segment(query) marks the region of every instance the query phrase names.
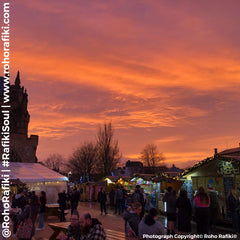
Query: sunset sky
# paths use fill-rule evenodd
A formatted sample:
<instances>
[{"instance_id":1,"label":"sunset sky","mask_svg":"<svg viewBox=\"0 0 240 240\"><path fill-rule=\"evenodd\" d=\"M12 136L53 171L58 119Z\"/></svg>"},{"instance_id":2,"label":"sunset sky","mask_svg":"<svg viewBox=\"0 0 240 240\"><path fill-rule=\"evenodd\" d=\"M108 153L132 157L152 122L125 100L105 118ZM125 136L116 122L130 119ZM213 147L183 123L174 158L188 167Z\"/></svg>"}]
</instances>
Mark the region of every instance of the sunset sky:
<instances>
[{"instance_id":1,"label":"sunset sky","mask_svg":"<svg viewBox=\"0 0 240 240\"><path fill-rule=\"evenodd\" d=\"M240 21L240 0L203 0L199 1L185 0L90 0L68 0L48 1L16 0L11 2L11 82L13 83L19 69L21 82L29 94L29 112L31 116L28 134L39 134L39 145L36 153L40 162L51 154L60 153L67 159L74 149L86 141L95 140L98 127L106 122L111 121L115 130L115 137L119 142L119 147L124 159L138 159L140 153L146 144L155 143L166 158L165 162L169 166L173 163L180 167L186 167L213 155L215 147L220 151L239 146L240 138L240 35L239 27Z\"/></svg>"}]
</instances>

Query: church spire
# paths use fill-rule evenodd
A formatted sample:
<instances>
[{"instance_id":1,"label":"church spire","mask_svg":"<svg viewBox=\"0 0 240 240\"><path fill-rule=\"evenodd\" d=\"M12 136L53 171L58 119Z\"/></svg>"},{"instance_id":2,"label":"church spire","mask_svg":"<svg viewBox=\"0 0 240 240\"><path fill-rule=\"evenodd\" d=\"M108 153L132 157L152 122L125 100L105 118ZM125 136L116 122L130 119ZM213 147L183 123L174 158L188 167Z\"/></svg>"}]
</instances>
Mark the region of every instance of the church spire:
<instances>
[{"instance_id":1,"label":"church spire","mask_svg":"<svg viewBox=\"0 0 240 240\"><path fill-rule=\"evenodd\" d=\"M17 76L15 80L15 84L16 86L20 86L20 78L19 74L20 75L18 70L17 75Z\"/></svg>"}]
</instances>

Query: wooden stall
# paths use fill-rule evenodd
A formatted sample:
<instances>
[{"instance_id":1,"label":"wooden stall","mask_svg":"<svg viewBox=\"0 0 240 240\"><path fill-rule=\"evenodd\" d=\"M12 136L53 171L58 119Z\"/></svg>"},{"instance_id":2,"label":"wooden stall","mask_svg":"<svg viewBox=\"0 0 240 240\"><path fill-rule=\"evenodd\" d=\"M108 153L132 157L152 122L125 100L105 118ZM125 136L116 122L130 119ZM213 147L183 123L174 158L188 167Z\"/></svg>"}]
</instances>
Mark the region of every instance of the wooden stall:
<instances>
[{"instance_id":1,"label":"wooden stall","mask_svg":"<svg viewBox=\"0 0 240 240\"><path fill-rule=\"evenodd\" d=\"M218 196L219 214L218 218L223 220L224 219L229 219L228 209L227 202L227 196L230 189L240 190L240 180L239 167L240 163L238 158L226 157L216 154L214 156L206 159L193 166L193 167L186 170L181 174L180 178L183 183L183 187L187 190L189 199L192 201L199 187L202 187L207 191L209 184L213 188L217 195Z\"/></svg>"}]
</instances>

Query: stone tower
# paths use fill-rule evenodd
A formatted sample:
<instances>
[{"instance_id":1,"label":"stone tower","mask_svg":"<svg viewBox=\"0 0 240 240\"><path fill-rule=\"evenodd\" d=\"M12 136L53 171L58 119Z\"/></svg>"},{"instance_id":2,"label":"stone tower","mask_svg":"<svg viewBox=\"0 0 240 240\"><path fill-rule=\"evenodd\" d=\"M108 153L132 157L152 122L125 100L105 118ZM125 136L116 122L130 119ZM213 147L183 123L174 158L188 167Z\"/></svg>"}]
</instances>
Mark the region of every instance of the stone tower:
<instances>
[{"instance_id":1,"label":"stone tower","mask_svg":"<svg viewBox=\"0 0 240 240\"><path fill-rule=\"evenodd\" d=\"M10 103L11 107L10 116L10 161L15 162L30 162L32 163L37 162L36 152L38 144L38 135L32 135L28 138L28 127L30 116L27 109L28 99L28 95L26 90L21 85L19 71L18 73L14 84L10 86Z\"/></svg>"},{"instance_id":2,"label":"stone tower","mask_svg":"<svg viewBox=\"0 0 240 240\"><path fill-rule=\"evenodd\" d=\"M28 126L30 118L30 116L27 109L28 99L28 95L24 87L21 87L19 72L18 72L16 77L15 84L10 86L10 98L11 104L10 125L10 129L11 133L15 134L19 134L27 136L28 134Z\"/></svg>"}]
</instances>

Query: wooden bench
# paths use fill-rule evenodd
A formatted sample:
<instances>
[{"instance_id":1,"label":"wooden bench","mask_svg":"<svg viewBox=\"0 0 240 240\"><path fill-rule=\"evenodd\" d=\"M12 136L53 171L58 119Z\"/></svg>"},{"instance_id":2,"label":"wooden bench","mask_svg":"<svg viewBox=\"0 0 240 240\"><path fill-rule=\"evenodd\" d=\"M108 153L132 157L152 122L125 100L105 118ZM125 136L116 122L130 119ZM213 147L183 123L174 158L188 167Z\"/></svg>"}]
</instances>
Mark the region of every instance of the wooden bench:
<instances>
[{"instance_id":1,"label":"wooden bench","mask_svg":"<svg viewBox=\"0 0 240 240\"><path fill-rule=\"evenodd\" d=\"M61 232L63 232L65 235L67 232L68 227L70 224L70 222L61 222L57 223L50 223L48 224L50 228L54 231L50 237L49 240L55 240L60 233ZM105 229L106 237L107 240L121 240L130 239L125 237L125 233L109 229Z\"/></svg>"},{"instance_id":2,"label":"wooden bench","mask_svg":"<svg viewBox=\"0 0 240 240\"><path fill-rule=\"evenodd\" d=\"M106 237L107 240L125 240L125 238L126 240L125 233L109 229L105 229Z\"/></svg>"}]
</instances>

